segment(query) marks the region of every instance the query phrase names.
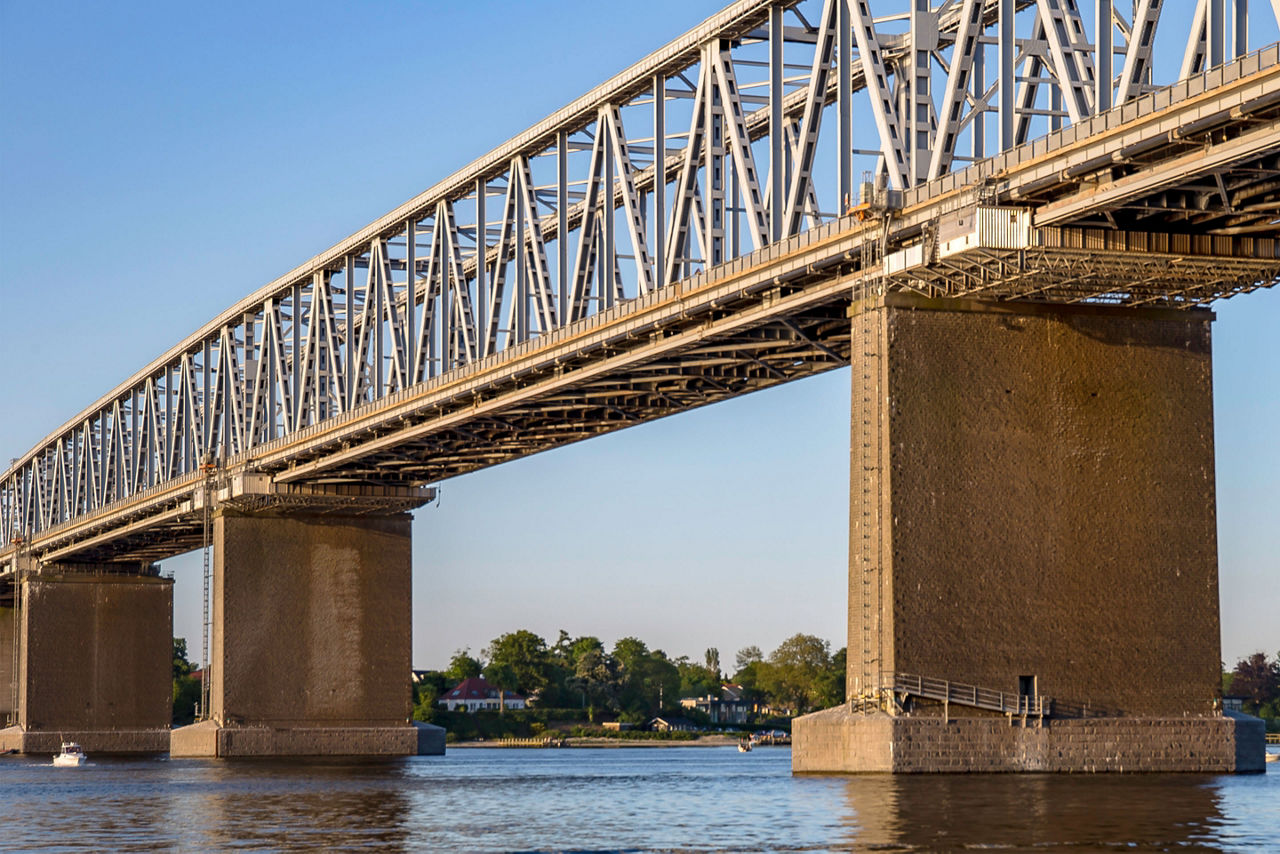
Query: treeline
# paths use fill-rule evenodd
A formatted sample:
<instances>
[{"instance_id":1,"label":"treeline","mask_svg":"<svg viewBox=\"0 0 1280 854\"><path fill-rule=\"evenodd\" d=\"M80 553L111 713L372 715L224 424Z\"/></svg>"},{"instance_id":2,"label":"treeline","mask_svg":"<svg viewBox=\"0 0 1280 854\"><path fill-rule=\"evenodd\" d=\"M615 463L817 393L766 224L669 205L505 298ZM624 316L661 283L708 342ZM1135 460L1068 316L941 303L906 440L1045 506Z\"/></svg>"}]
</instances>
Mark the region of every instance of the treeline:
<instances>
[{"instance_id":1,"label":"treeline","mask_svg":"<svg viewBox=\"0 0 1280 854\"><path fill-rule=\"evenodd\" d=\"M1232 671L1223 673L1223 695L1243 698L1243 712L1266 719L1268 731L1280 731L1280 652L1271 660L1263 651L1239 660Z\"/></svg>"},{"instance_id":2,"label":"treeline","mask_svg":"<svg viewBox=\"0 0 1280 854\"><path fill-rule=\"evenodd\" d=\"M812 635L795 634L766 657L756 645L738 651L731 672L723 668L717 648L707 649L699 662L687 656L672 658L635 637L621 638L609 650L597 636L573 637L563 630L553 645L531 631L521 629L495 638L478 657L466 649L456 651L445 671L428 671L415 686L415 719L430 722L440 717L436 700L467 677L483 676L492 686L530 698L540 709L575 709L584 711L588 722L605 717L638 724L664 712L689 715L680 706L680 698L711 696L719 698L724 681L742 685L746 701L777 711L801 713L842 703L845 689L845 649L832 653L828 642Z\"/></svg>"}]
</instances>

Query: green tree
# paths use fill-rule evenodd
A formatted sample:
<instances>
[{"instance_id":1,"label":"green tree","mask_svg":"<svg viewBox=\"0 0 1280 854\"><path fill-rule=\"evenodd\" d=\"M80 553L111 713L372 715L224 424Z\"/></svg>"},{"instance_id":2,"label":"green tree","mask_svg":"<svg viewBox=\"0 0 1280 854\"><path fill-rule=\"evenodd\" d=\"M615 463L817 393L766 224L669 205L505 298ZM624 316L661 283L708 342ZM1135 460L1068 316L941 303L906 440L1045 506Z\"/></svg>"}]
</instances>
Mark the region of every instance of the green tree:
<instances>
[{"instance_id":1,"label":"green tree","mask_svg":"<svg viewBox=\"0 0 1280 854\"><path fill-rule=\"evenodd\" d=\"M185 638L175 638L173 640L173 679L177 679L189 676L193 670L193 666L188 659L187 642Z\"/></svg>"},{"instance_id":2,"label":"green tree","mask_svg":"<svg viewBox=\"0 0 1280 854\"><path fill-rule=\"evenodd\" d=\"M677 666L660 650L649 651L643 641L633 637L619 639L614 648L613 656L618 663L621 686L619 692L619 706L627 720L638 722L657 713L667 704L675 704L679 697L681 680Z\"/></svg>"},{"instance_id":3,"label":"green tree","mask_svg":"<svg viewBox=\"0 0 1280 854\"><path fill-rule=\"evenodd\" d=\"M515 678L514 689L528 696L542 691L549 683L549 671L551 656L544 639L529 630L523 630L507 633L492 641L485 654L491 666L497 665L509 667Z\"/></svg>"},{"instance_id":4,"label":"green tree","mask_svg":"<svg viewBox=\"0 0 1280 854\"><path fill-rule=\"evenodd\" d=\"M684 697L718 696L721 684L718 671L713 671L708 667L692 662L684 655L674 661L681 678L679 696Z\"/></svg>"},{"instance_id":5,"label":"green tree","mask_svg":"<svg viewBox=\"0 0 1280 854\"><path fill-rule=\"evenodd\" d=\"M1265 653L1259 651L1239 661L1233 671L1230 687L1233 694L1245 698L1249 710L1256 714L1268 705L1280 699L1280 653L1275 661L1269 660Z\"/></svg>"},{"instance_id":6,"label":"green tree","mask_svg":"<svg viewBox=\"0 0 1280 854\"><path fill-rule=\"evenodd\" d=\"M192 677L193 667L188 658L186 638L173 638L172 699L172 721L176 726L194 723L196 705L200 702L201 690L200 681Z\"/></svg>"},{"instance_id":7,"label":"green tree","mask_svg":"<svg viewBox=\"0 0 1280 854\"><path fill-rule=\"evenodd\" d=\"M784 640L781 645L770 654L765 688L771 695L802 713L821 705L823 700L822 680L831 667L831 658L828 642L815 636L800 633Z\"/></svg>"},{"instance_id":8,"label":"green tree","mask_svg":"<svg viewBox=\"0 0 1280 854\"><path fill-rule=\"evenodd\" d=\"M817 684L817 708L827 708L842 704L846 698L846 663L847 653L846 648L842 647L832 655L828 667L819 678Z\"/></svg>"},{"instance_id":9,"label":"green tree","mask_svg":"<svg viewBox=\"0 0 1280 854\"><path fill-rule=\"evenodd\" d=\"M492 662L483 670L483 676L488 683L497 689L499 697L498 712L505 715L505 693L516 689L519 684L518 676L512 665L504 662Z\"/></svg>"},{"instance_id":10,"label":"green tree","mask_svg":"<svg viewBox=\"0 0 1280 854\"><path fill-rule=\"evenodd\" d=\"M584 706L588 708L588 720L594 723L596 707L617 710L619 694L622 684L617 660L607 652L597 637L583 637L574 642L571 648L572 674L566 687L571 695L576 693Z\"/></svg>"},{"instance_id":11,"label":"green tree","mask_svg":"<svg viewBox=\"0 0 1280 854\"><path fill-rule=\"evenodd\" d=\"M752 663L761 662L764 658L763 654L759 647L754 645L750 645L739 650L735 656L735 679L737 678L736 674L748 668Z\"/></svg>"},{"instance_id":12,"label":"green tree","mask_svg":"<svg viewBox=\"0 0 1280 854\"><path fill-rule=\"evenodd\" d=\"M445 672L446 679L451 687L468 678L476 677L481 675L483 667L480 661L470 655L470 649L460 649L455 651L451 659L449 667Z\"/></svg>"}]
</instances>

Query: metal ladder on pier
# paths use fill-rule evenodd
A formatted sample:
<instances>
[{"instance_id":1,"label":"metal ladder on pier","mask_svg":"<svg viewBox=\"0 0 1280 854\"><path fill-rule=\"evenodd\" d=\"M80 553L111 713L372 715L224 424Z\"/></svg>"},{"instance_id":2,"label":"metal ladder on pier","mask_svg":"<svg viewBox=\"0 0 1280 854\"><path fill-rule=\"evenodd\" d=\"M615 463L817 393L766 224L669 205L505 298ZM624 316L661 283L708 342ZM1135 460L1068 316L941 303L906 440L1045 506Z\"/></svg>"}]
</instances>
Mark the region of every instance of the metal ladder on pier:
<instances>
[{"instance_id":1,"label":"metal ladder on pier","mask_svg":"<svg viewBox=\"0 0 1280 854\"><path fill-rule=\"evenodd\" d=\"M880 224L865 230L861 248L861 270L851 293L853 310L851 350L853 375L852 414L857 436L852 443L853 471L859 482L853 485L853 578L860 582L860 678L851 695L864 711L878 707L883 697L884 643L883 637L882 492L883 405L881 383L882 313L878 304L882 293L883 243L887 236L887 216L883 223L877 218L870 221ZM862 209L875 208L874 199L863 198ZM874 186L868 181L863 184L864 197Z\"/></svg>"}]
</instances>

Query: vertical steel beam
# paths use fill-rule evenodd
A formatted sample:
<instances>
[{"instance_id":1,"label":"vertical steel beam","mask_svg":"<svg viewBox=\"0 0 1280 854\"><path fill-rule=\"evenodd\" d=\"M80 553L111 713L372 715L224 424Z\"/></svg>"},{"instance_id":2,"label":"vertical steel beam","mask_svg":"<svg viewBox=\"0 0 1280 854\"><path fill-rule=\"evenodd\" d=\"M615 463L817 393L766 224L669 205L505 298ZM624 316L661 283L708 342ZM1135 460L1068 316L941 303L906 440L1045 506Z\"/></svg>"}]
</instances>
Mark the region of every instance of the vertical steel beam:
<instances>
[{"instance_id":1,"label":"vertical steel beam","mask_svg":"<svg viewBox=\"0 0 1280 854\"><path fill-rule=\"evenodd\" d=\"M931 88L931 57L937 46L936 26L930 0L912 0L909 16L910 49L905 67L909 69L907 76L907 114L902 116L912 185L927 181L933 145L933 104Z\"/></svg>"},{"instance_id":2,"label":"vertical steel beam","mask_svg":"<svg viewBox=\"0 0 1280 854\"><path fill-rule=\"evenodd\" d=\"M211 387L212 382L211 345L210 339L206 339L202 345L202 369L201 400L199 406L201 414L200 447L194 459L198 463L204 452L210 449L212 422L210 407L212 402ZM107 472L104 467L103 473L105 482ZM104 417L103 424L105 430L106 421Z\"/></svg>"},{"instance_id":3,"label":"vertical steel beam","mask_svg":"<svg viewBox=\"0 0 1280 854\"><path fill-rule=\"evenodd\" d=\"M1231 54L1233 58L1238 58L1248 53L1248 0L1232 0L1233 11L1232 16L1232 35Z\"/></svg>"},{"instance_id":4,"label":"vertical steel beam","mask_svg":"<svg viewBox=\"0 0 1280 854\"><path fill-rule=\"evenodd\" d=\"M1206 70L1221 65L1225 60L1225 38L1226 34L1225 17L1225 5L1224 0L1208 0L1206 11L1206 47L1205 66Z\"/></svg>"},{"instance_id":5,"label":"vertical steel beam","mask_svg":"<svg viewBox=\"0 0 1280 854\"><path fill-rule=\"evenodd\" d=\"M524 342L529 336L528 316L529 312L529 295L527 263L527 253L525 249L525 233L526 227L524 205L520 203L518 195L521 191L519 185L520 177L517 164L514 160L511 171L511 185L517 196L515 207L515 256L514 263L516 275L512 328L507 341L516 344Z\"/></svg>"},{"instance_id":6,"label":"vertical steel beam","mask_svg":"<svg viewBox=\"0 0 1280 854\"><path fill-rule=\"evenodd\" d=\"M976 160L985 156L985 123L986 111L981 108L981 100L985 94L985 45L979 39L975 44L972 57L971 80L971 92L975 105L970 124L970 138L971 156Z\"/></svg>"},{"instance_id":7,"label":"vertical steel beam","mask_svg":"<svg viewBox=\"0 0 1280 854\"><path fill-rule=\"evenodd\" d=\"M616 217L613 205L615 177L615 160L610 139L611 129L602 118L597 121L597 134L603 137L604 147L602 189L600 200L600 214L602 230L602 251L597 269L600 285L601 309L606 310L614 305L617 299L615 271L617 266L616 231Z\"/></svg>"},{"instance_id":8,"label":"vertical steel beam","mask_svg":"<svg viewBox=\"0 0 1280 854\"><path fill-rule=\"evenodd\" d=\"M849 0L838 0L835 69L837 77L837 184L838 214L843 214L852 201L852 150L853 146L852 111L852 28Z\"/></svg>"},{"instance_id":9,"label":"vertical steel beam","mask_svg":"<svg viewBox=\"0 0 1280 854\"><path fill-rule=\"evenodd\" d=\"M1001 151L1010 150L1015 144L1014 132L1015 122L1014 111L1015 77L1014 73L1015 41L1014 15L1015 11L1014 0L999 0L998 15L998 43L999 63L997 83L999 102L999 142Z\"/></svg>"},{"instance_id":10,"label":"vertical steel beam","mask_svg":"<svg viewBox=\"0 0 1280 854\"><path fill-rule=\"evenodd\" d=\"M715 81L715 65L713 52L720 49L720 45L714 42L705 46L702 52L702 62L707 70L707 91L703 103L704 115L703 119L704 127L703 161L704 175L703 194L704 216L703 231L707 252L704 262L704 269L709 270L723 261L724 175L724 135L721 114L722 107L719 88Z\"/></svg>"},{"instance_id":11,"label":"vertical steel beam","mask_svg":"<svg viewBox=\"0 0 1280 854\"><path fill-rule=\"evenodd\" d=\"M384 319L386 308L383 298L383 288L379 287L377 279L379 272L377 268L379 261L377 249L371 246L369 254L368 280L374 305L372 316L373 328L373 357L374 371L372 399L380 399L384 393ZM299 305L295 301L295 331L299 314ZM366 317L370 316L366 310ZM297 359L295 350L295 364Z\"/></svg>"},{"instance_id":12,"label":"vertical steel beam","mask_svg":"<svg viewBox=\"0 0 1280 854\"><path fill-rule=\"evenodd\" d=\"M489 319L488 312L489 303L487 273L487 228L486 203L487 185L484 178L476 180L476 205L475 226L476 258L477 340L477 357L482 358L489 354L488 337ZM566 240L565 234L561 232L559 240ZM430 291L430 284L428 284L428 299ZM562 251L561 258L565 257Z\"/></svg>"},{"instance_id":13,"label":"vertical steel beam","mask_svg":"<svg viewBox=\"0 0 1280 854\"><path fill-rule=\"evenodd\" d=\"M785 68L783 47L784 41L783 7L775 4L769 8L769 132L770 162L769 235L771 242L782 239L785 199L785 176L783 108Z\"/></svg>"},{"instance_id":14,"label":"vertical steel beam","mask_svg":"<svg viewBox=\"0 0 1280 854\"><path fill-rule=\"evenodd\" d=\"M290 386L294 408L291 429L296 430L302 426L301 413L302 403L305 396L301 391L304 387L301 328L302 300L302 292L300 284L295 283L291 289L291 302L292 310L290 363L292 367ZM377 328L380 342L381 328L380 321ZM377 389L381 388L380 377Z\"/></svg>"},{"instance_id":15,"label":"vertical steel beam","mask_svg":"<svg viewBox=\"0 0 1280 854\"><path fill-rule=\"evenodd\" d=\"M349 406L354 406L358 385L358 368L356 364L355 320L356 316L355 299L355 258L353 254L347 254L344 261L345 315L344 330L346 399ZM269 392L267 413L269 419L273 419L272 410L274 406L274 387ZM269 316L264 316L264 351L263 358L267 358L265 346L267 340L266 332L270 322Z\"/></svg>"},{"instance_id":16,"label":"vertical steel beam","mask_svg":"<svg viewBox=\"0 0 1280 854\"><path fill-rule=\"evenodd\" d=\"M402 351L406 350L406 343L412 340L412 335L415 328L414 320L416 299L416 223L411 217L406 224L406 265L407 275L404 313L400 319L402 326L400 334L396 337ZM414 350L409 350L402 355L406 362L405 369L409 376L401 376L402 387L413 385L417 380L417 376L414 372ZM316 308L313 303L313 315ZM311 323L315 323L314 316Z\"/></svg>"},{"instance_id":17,"label":"vertical steel beam","mask_svg":"<svg viewBox=\"0 0 1280 854\"><path fill-rule=\"evenodd\" d=\"M1113 80L1113 0L1096 0L1095 33L1096 60L1095 95L1095 110L1100 113L1109 110L1112 104Z\"/></svg>"},{"instance_id":18,"label":"vertical steel beam","mask_svg":"<svg viewBox=\"0 0 1280 854\"><path fill-rule=\"evenodd\" d=\"M557 135L557 208L556 212L557 224L557 286L558 318L568 318L569 292L568 246L568 161L569 151L567 130L560 130Z\"/></svg>"},{"instance_id":19,"label":"vertical steel beam","mask_svg":"<svg viewBox=\"0 0 1280 854\"><path fill-rule=\"evenodd\" d=\"M664 75L660 73L654 76L653 86L654 164L654 178L652 195L654 211L653 225L655 266L654 273L655 288L661 288L667 284L666 205L666 135L665 112L666 91ZM560 316L567 319L572 316L566 313Z\"/></svg>"}]
</instances>

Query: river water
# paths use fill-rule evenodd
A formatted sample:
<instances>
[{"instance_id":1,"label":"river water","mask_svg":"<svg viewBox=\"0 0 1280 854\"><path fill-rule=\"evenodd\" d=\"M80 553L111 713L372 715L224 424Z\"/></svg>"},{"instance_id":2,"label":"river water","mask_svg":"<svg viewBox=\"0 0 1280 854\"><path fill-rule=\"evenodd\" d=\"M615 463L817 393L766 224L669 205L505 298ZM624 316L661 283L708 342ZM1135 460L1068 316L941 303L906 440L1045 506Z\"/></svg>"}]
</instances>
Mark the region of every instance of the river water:
<instances>
[{"instance_id":1,"label":"river water","mask_svg":"<svg viewBox=\"0 0 1280 854\"><path fill-rule=\"evenodd\" d=\"M80 769L54 768L45 757L0 757L0 850L173 850L636 851L1006 850L1069 851L1280 851L1280 773L1243 776L1174 775L1116 776L1099 775L791 776L789 749L683 748L638 749L451 749L446 756L381 761L96 759Z\"/></svg>"}]
</instances>

